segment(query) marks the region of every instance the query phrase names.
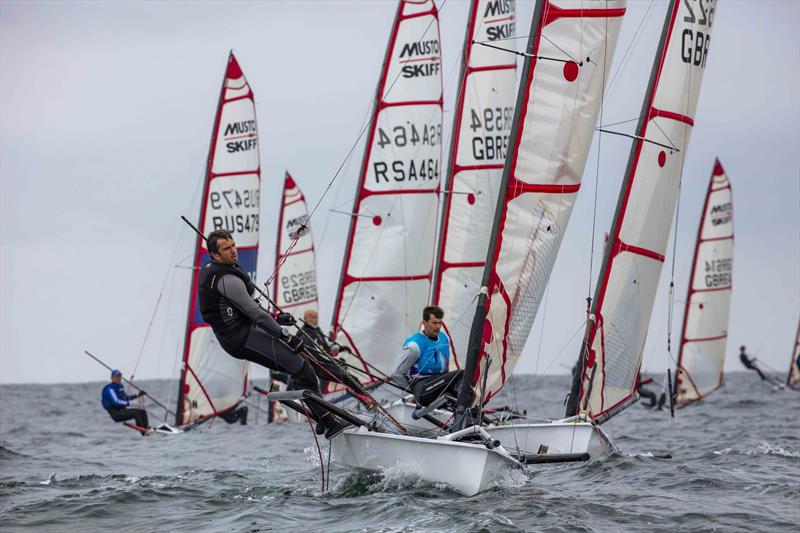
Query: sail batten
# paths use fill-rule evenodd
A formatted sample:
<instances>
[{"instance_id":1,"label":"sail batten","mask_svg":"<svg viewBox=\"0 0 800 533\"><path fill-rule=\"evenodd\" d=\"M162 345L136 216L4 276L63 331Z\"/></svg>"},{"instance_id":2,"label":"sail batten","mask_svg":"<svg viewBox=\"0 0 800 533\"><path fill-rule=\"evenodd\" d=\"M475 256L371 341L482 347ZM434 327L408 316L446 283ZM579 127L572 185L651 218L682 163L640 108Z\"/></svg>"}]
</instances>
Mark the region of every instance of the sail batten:
<instances>
[{"instance_id":1,"label":"sail batten","mask_svg":"<svg viewBox=\"0 0 800 533\"><path fill-rule=\"evenodd\" d=\"M259 229L260 175L259 145L253 93L234 55L230 52L215 117L204 183L198 227L204 236L214 229L225 229L231 232L237 244L238 264L254 278L256 274ZM199 308L197 283L200 269L211 260L204 240L198 236L193 264L193 273L176 413L176 424L184 425L218 415L235 407L245 392L248 367L247 362L229 356L218 343L211 328L203 321Z\"/></svg>"},{"instance_id":2,"label":"sail batten","mask_svg":"<svg viewBox=\"0 0 800 533\"><path fill-rule=\"evenodd\" d=\"M482 271L481 292L471 328L465 370L474 389L481 389L482 399L475 393L471 402L487 401L497 393L511 374L528 338L566 229L581 180L602 101L607 67L613 55L626 2L621 0L590 3L568 0L544 0L537 3L533 16L509 142L485 267ZM464 406L467 395L461 394L458 402Z\"/></svg>"},{"instance_id":3,"label":"sail batten","mask_svg":"<svg viewBox=\"0 0 800 533\"><path fill-rule=\"evenodd\" d=\"M435 227L441 167L442 103L441 55L437 7L432 0L401 0L398 6L379 81L349 229L342 270L332 321L337 343L350 348L355 356L348 361L367 370L366 360L381 372L390 372L394 358L404 339L419 328L421 310L427 302L432 272Z\"/></svg>"},{"instance_id":4,"label":"sail batten","mask_svg":"<svg viewBox=\"0 0 800 533\"><path fill-rule=\"evenodd\" d=\"M708 49L715 2L706 2L707 16L695 17L687 1L671 0L636 130L596 290L587 324L587 329L567 410L568 416L584 411L595 417L608 413L628 401L635 392L643 350L670 231L685 155L697 105Z\"/></svg>"},{"instance_id":5,"label":"sail batten","mask_svg":"<svg viewBox=\"0 0 800 533\"><path fill-rule=\"evenodd\" d=\"M714 165L702 211L696 242L688 288L675 381L675 402L680 408L704 397L720 387L722 383L732 285L733 247L734 242L732 188L723 167L717 159Z\"/></svg>"}]
</instances>

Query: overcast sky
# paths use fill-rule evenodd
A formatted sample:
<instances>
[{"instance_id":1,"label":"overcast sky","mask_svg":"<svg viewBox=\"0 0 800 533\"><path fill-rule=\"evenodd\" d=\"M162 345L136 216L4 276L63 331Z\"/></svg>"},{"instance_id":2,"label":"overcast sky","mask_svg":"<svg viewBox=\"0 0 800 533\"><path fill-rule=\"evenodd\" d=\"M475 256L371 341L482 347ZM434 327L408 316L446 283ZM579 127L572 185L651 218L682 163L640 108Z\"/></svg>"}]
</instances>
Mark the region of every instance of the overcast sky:
<instances>
[{"instance_id":1,"label":"overcast sky","mask_svg":"<svg viewBox=\"0 0 800 533\"><path fill-rule=\"evenodd\" d=\"M396 5L392 2L21 2L0 1L0 380L4 382L68 382L106 379L107 372L81 353L88 348L114 366L143 378L175 377L185 322L193 240L178 216L198 219L199 193L216 103L229 49L233 49L255 92L262 156L262 226L259 271L262 283L272 268L282 175L289 168L308 199L314 204L356 140L372 101ZM736 349L743 343L768 367L786 374L800 310L800 1L759 2L720 0L698 109L683 176L675 266L674 343L679 335L694 239L713 160L719 156L733 184L735 231L734 283L726 369L740 370ZM575 362L590 280L589 261L593 218L599 243L609 228L630 146L626 138L604 135L600 155L593 145L582 187L547 293L517 371L562 374ZM637 117L667 5L658 1L646 19L650 0L631 0L624 21L603 116L605 124ZM351 209L362 150L358 148L311 221L317 249L322 323L329 322L348 221L330 208ZM445 130L449 132L468 3L450 0L440 4L445 97ZM644 370L661 373L669 364L666 341L672 248L671 243L646 345ZM518 35L528 34L533 2L518 2ZM140 361L140 349L160 292L163 296ZM593 211L596 175L599 179L597 212ZM601 250L595 247L594 278Z\"/></svg>"}]
</instances>

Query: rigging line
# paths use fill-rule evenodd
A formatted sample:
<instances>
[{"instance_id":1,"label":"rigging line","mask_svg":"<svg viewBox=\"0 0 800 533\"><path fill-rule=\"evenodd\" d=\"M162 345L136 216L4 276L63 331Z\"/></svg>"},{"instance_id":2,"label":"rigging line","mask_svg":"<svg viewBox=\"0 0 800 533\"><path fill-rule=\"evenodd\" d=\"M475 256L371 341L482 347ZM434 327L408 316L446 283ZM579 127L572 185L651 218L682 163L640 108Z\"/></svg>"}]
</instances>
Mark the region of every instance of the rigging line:
<instances>
[{"instance_id":1,"label":"rigging line","mask_svg":"<svg viewBox=\"0 0 800 533\"><path fill-rule=\"evenodd\" d=\"M574 57L565 50L559 46L545 35L544 32L540 32L541 38L545 40L560 51L566 56L570 58L574 63L580 63ZM582 34L583 30L583 26L581 24L581 30L580 45L582 49L583 43L583 38ZM589 59L587 56L587 60ZM582 65L582 61L580 64Z\"/></svg>"},{"instance_id":2,"label":"rigging line","mask_svg":"<svg viewBox=\"0 0 800 533\"><path fill-rule=\"evenodd\" d=\"M565 63L574 62L578 64L578 66L582 66L583 62L576 61L570 57L570 59L563 59L546 56L540 56L496 46L480 41L474 41L473 39L472 43L502 51L503 51L522 57L540 60L546 60Z\"/></svg>"},{"instance_id":3,"label":"rigging line","mask_svg":"<svg viewBox=\"0 0 800 533\"><path fill-rule=\"evenodd\" d=\"M542 374L546 373L559 358L569 346L575 338L581 331L585 327L586 321L582 320L578 327L570 338L565 344L562 348L554 357L550 362L547 367L543 369Z\"/></svg>"},{"instance_id":4,"label":"rigging line","mask_svg":"<svg viewBox=\"0 0 800 533\"><path fill-rule=\"evenodd\" d=\"M626 120L616 122L607 124L603 124L601 120L601 122L599 127L602 128L606 128L614 126L633 122L637 121L641 118L639 116Z\"/></svg>"},{"instance_id":5,"label":"rigging line","mask_svg":"<svg viewBox=\"0 0 800 533\"><path fill-rule=\"evenodd\" d=\"M341 214L349 216L364 217L369 218L373 218L374 215L364 214L357 213L353 212L344 211L336 209L329 209L329 212L334 213Z\"/></svg>"},{"instance_id":6,"label":"rigging line","mask_svg":"<svg viewBox=\"0 0 800 533\"><path fill-rule=\"evenodd\" d=\"M677 152L682 151L676 147L657 142L637 135L628 134L611 130L607 130L603 128L596 128L596 130L605 133L612 134L646 142L665 148L669 150L673 150Z\"/></svg>"},{"instance_id":7,"label":"rigging line","mask_svg":"<svg viewBox=\"0 0 800 533\"><path fill-rule=\"evenodd\" d=\"M587 305L586 310L587 320L591 309L594 250L595 244L597 220L597 212L599 185L599 176L602 152L602 134L604 130L598 127L600 133L598 137L597 156L594 191L592 224L590 251L589 271L587 293L586 301ZM599 114L599 122L603 125L604 107L606 92L605 86L607 70L608 66L607 62L608 34L608 21L606 18L606 28L603 54L604 54L602 87Z\"/></svg>"},{"instance_id":8,"label":"rigging line","mask_svg":"<svg viewBox=\"0 0 800 533\"><path fill-rule=\"evenodd\" d=\"M614 88L615 88L618 76L625 67L629 58L630 53L636 45L643 34L641 33L647 20L648 19L655 4L655 0L651 0L651 1L636 30L621 60L617 69L611 78L608 89L609 98Z\"/></svg>"},{"instance_id":9,"label":"rigging line","mask_svg":"<svg viewBox=\"0 0 800 533\"><path fill-rule=\"evenodd\" d=\"M675 144L669 136L659 125L655 120L651 120L652 124L662 133L667 140L669 142L674 146Z\"/></svg>"}]
</instances>

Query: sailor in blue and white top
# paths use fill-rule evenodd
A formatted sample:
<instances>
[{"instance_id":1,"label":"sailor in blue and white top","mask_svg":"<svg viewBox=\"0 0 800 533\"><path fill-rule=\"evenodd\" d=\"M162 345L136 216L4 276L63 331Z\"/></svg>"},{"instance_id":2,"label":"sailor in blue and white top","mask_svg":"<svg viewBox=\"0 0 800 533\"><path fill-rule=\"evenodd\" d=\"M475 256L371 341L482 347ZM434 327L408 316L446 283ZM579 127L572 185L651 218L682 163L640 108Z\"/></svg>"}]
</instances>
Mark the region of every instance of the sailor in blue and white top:
<instances>
[{"instance_id":1,"label":"sailor in blue and white top","mask_svg":"<svg viewBox=\"0 0 800 533\"><path fill-rule=\"evenodd\" d=\"M101 404L115 422L122 422L133 419L136 427L144 436L147 432L149 425L148 417L145 410L136 408L130 408L130 401L139 397L145 396L146 392L141 390L139 394L128 395L125 391L122 381L122 375L120 371L115 369L111 373L111 382L104 386L101 393Z\"/></svg>"},{"instance_id":2,"label":"sailor in blue and white top","mask_svg":"<svg viewBox=\"0 0 800 533\"><path fill-rule=\"evenodd\" d=\"M422 315L422 331L416 333L404 341L403 348L395 362L392 378L396 383L404 386L413 393L418 404L423 406L429 404L444 394L457 395L463 376L463 370L449 371L450 347L448 336L442 331L444 312L439 306L429 306L424 308Z\"/></svg>"}]
</instances>

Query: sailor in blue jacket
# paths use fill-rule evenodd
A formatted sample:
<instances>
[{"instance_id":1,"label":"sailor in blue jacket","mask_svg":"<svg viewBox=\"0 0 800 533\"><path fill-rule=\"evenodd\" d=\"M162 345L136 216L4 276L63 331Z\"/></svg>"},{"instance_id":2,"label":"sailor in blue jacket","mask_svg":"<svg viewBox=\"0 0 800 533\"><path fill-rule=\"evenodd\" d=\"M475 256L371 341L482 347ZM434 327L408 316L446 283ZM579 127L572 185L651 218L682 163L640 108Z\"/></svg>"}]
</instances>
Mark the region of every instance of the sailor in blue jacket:
<instances>
[{"instance_id":1,"label":"sailor in blue jacket","mask_svg":"<svg viewBox=\"0 0 800 533\"><path fill-rule=\"evenodd\" d=\"M396 359L394 371L392 377L396 383L407 385L407 389L413 393L418 404L424 406L429 404L444 394L457 395L463 376L463 370L448 371L450 354L449 338L442 332L444 312L439 306L428 306L423 309L423 330L406 339L403 345L403 349Z\"/></svg>"},{"instance_id":2,"label":"sailor in blue jacket","mask_svg":"<svg viewBox=\"0 0 800 533\"><path fill-rule=\"evenodd\" d=\"M149 428L149 423L147 414L145 410L136 408L130 408L130 401L147 394L143 390L139 394L129 395L127 394L122 383L122 375L120 371L115 369L111 373L111 382L102 389L101 398L102 405L108 412L112 419L116 422L122 422L133 419L137 428L142 428L140 431L144 436Z\"/></svg>"}]
</instances>

